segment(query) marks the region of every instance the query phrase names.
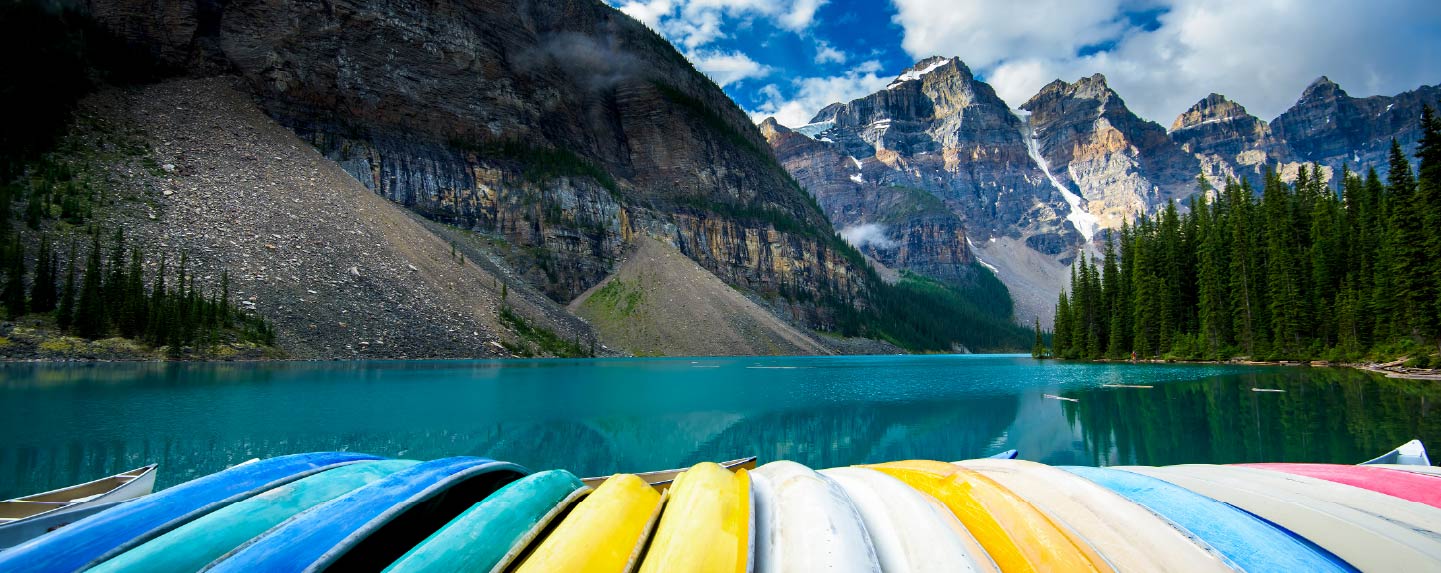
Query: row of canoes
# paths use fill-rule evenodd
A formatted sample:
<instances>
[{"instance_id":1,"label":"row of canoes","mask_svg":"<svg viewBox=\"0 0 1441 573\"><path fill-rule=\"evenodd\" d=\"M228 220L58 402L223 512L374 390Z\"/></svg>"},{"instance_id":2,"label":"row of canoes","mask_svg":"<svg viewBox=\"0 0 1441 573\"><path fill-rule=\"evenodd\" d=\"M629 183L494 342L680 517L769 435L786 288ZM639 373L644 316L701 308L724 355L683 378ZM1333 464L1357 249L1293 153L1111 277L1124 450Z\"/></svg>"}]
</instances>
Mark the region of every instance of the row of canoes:
<instances>
[{"instance_id":1,"label":"row of canoes","mask_svg":"<svg viewBox=\"0 0 1441 573\"><path fill-rule=\"evenodd\" d=\"M0 571L259 571L382 570L398 573L445 571L747 572L1114 571L1441 571L1441 477L1431 466L1279 464L1096 468L1052 466L1010 459L981 459L951 463L915 460L816 471L794 462L774 461L751 471L705 462L673 475L619 475L585 481L561 469L533 473L510 463L466 456L421 462L343 453L313 453L251 462L112 507L0 554Z\"/></svg>"}]
</instances>

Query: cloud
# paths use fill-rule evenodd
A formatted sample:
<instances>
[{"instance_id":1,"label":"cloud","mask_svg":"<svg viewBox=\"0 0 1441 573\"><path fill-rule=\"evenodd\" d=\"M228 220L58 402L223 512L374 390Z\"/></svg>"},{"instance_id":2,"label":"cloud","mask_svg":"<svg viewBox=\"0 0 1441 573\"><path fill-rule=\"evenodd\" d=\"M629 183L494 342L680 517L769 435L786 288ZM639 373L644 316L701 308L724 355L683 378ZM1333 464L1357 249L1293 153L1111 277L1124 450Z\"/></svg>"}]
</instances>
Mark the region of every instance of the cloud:
<instances>
[{"instance_id":1,"label":"cloud","mask_svg":"<svg viewBox=\"0 0 1441 573\"><path fill-rule=\"evenodd\" d=\"M785 30L798 33L806 32L814 23L817 10L829 0L609 0L612 5L688 50L693 50L727 37L725 29L734 23L727 20L764 19Z\"/></svg>"},{"instance_id":2,"label":"cloud","mask_svg":"<svg viewBox=\"0 0 1441 573\"><path fill-rule=\"evenodd\" d=\"M897 243L886 236L886 228L882 225L874 223L865 223L844 228L839 231L842 239L858 249L867 246L873 246L879 249L887 249L896 247Z\"/></svg>"},{"instance_id":3,"label":"cloud","mask_svg":"<svg viewBox=\"0 0 1441 573\"><path fill-rule=\"evenodd\" d=\"M770 68L755 61L745 54L738 52L723 52L713 51L688 54L687 58L693 62L698 70L710 77L721 87L747 79L764 77L772 72Z\"/></svg>"},{"instance_id":4,"label":"cloud","mask_svg":"<svg viewBox=\"0 0 1441 573\"><path fill-rule=\"evenodd\" d=\"M791 81L792 92L789 97L784 96L780 87L773 84L764 87L758 92L766 100L750 113L753 120L758 121L772 116L783 125L794 127L806 124L815 113L825 106L837 102L848 102L881 89L893 79L894 75L880 73L881 67L878 61L870 60L855 66L840 76L818 77L803 77Z\"/></svg>"},{"instance_id":5,"label":"cloud","mask_svg":"<svg viewBox=\"0 0 1441 573\"><path fill-rule=\"evenodd\" d=\"M999 95L1014 107L1020 105L1045 84L1057 78L1071 81L1100 71L1136 114L1168 126L1176 116L1210 92L1219 92L1247 107L1250 112L1268 121L1289 107L1312 80L1326 74L1353 95L1392 94L1441 81L1441 36L1441 3L1424 0L1381 0L1365 3L1342 0L1160 0L1143 4L1135 0L1037 0L1029 2L992 3L979 0L897 0L895 22L904 28L903 48L915 59L934 54L959 56L996 88ZM1156 15L1149 23L1138 23L1132 18L1140 9Z\"/></svg>"},{"instance_id":6,"label":"cloud","mask_svg":"<svg viewBox=\"0 0 1441 573\"><path fill-rule=\"evenodd\" d=\"M834 63L843 64L848 58L847 54L824 41L819 41L817 44L817 52L814 60L816 64Z\"/></svg>"}]
</instances>

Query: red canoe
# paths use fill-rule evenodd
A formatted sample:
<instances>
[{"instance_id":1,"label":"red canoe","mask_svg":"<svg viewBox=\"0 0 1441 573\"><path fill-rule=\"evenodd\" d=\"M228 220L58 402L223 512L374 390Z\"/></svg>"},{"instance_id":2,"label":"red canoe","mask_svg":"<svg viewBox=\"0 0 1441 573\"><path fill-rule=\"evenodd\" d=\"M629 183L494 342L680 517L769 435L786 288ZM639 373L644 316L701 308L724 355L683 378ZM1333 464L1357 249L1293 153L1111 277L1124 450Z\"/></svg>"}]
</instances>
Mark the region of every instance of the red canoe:
<instances>
[{"instance_id":1,"label":"red canoe","mask_svg":"<svg viewBox=\"0 0 1441 573\"><path fill-rule=\"evenodd\" d=\"M1433 476L1389 469L1346 465L1291 463L1238 464L1238 465L1310 477L1361 488L1436 507L1441 508L1441 478Z\"/></svg>"}]
</instances>

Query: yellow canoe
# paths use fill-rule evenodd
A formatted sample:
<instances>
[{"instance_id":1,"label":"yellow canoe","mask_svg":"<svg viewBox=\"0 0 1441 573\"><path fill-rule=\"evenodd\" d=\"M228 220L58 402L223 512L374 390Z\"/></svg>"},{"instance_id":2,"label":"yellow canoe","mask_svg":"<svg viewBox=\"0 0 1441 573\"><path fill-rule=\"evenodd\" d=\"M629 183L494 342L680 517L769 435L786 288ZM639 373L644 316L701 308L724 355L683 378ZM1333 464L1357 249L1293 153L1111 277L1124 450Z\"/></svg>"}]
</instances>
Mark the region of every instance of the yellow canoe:
<instances>
[{"instance_id":1,"label":"yellow canoe","mask_svg":"<svg viewBox=\"0 0 1441 573\"><path fill-rule=\"evenodd\" d=\"M676 480L654 538L640 569L641 573L685 572L690 573L746 573L750 568L752 510L749 473L742 469L733 474L716 463L705 462L696 465L680 475Z\"/></svg>"},{"instance_id":2,"label":"yellow canoe","mask_svg":"<svg viewBox=\"0 0 1441 573\"><path fill-rule=\"evenodd\" d=\"M556 573L582 571L593 573L620 573L633 570L642 548L658 517L662 506L662 495L643 479L635 475L623 474L609 477L582 501L524 560L514 571L518 573Z\"/></svg>"},{"instance_id":3,"label":"yellow canoe","mask_svg":"<svg viewBox=\"0 0 1441 573\"><path fill-rule=\"evenodd\" d=\"M1145 573L1227 573L1235 571L1221 555L1158 515L1091 481L1066 471L1046 465L1022 460L976 459L956 463L993 479L1083 537L1096 551L1100 552L1117 571Z\"/></svg>"},{"instance_id":4,"label":"yellow canoe","mask_svg":"<svg viewBox=\"0 0 1441 573\"><path fill-rule=\"evenodd\" d=\"M1014 493L987 477L956 465L935 461L912 460L865 466L893 476L913 487L936 498L949 508L974 536L1003 572L1112 572L1110 565L1085 542Z\"/></svg>"}]
</instances>

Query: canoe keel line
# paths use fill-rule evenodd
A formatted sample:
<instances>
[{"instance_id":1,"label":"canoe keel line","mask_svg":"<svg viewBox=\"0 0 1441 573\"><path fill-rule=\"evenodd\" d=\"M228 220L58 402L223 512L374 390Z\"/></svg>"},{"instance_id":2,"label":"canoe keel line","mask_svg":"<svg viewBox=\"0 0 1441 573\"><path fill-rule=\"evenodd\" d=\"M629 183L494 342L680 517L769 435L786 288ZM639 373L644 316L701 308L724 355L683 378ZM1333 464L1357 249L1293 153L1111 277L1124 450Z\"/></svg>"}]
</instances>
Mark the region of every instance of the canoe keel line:
<instances>
[{"instance_id":1,"label":"canoe keel line","mask_svg":"<svg viewBox=\"0 0 1441 573\"><path fill-rule=\"evenodd\" d=\"M1416 441L1360 466L1301 464L1098 468L1049 466L1015 459L1015 451L955 463L915 460L816 471L795 462L775 461L756 468L755 457L645 474L621 474L583 480L561 469L532 473L521 466L483 458L459 457L420 462L345 453L303 454L253 461L148 496L120 486L155 476L153 466L14 502L61 500L59 508L103 497L102 504L75 508L76 522L0 552L0 571L207 572L384 570L388 573L425 573L462 570L531 573L582 571L601 573L766 573L824 571L847 573L1032 572L1441 571L1441 473L1428 465L1424 448ZM48 512L15 502L29 514L0 521L0 527Z\"/></svg>"}]
</instances>

